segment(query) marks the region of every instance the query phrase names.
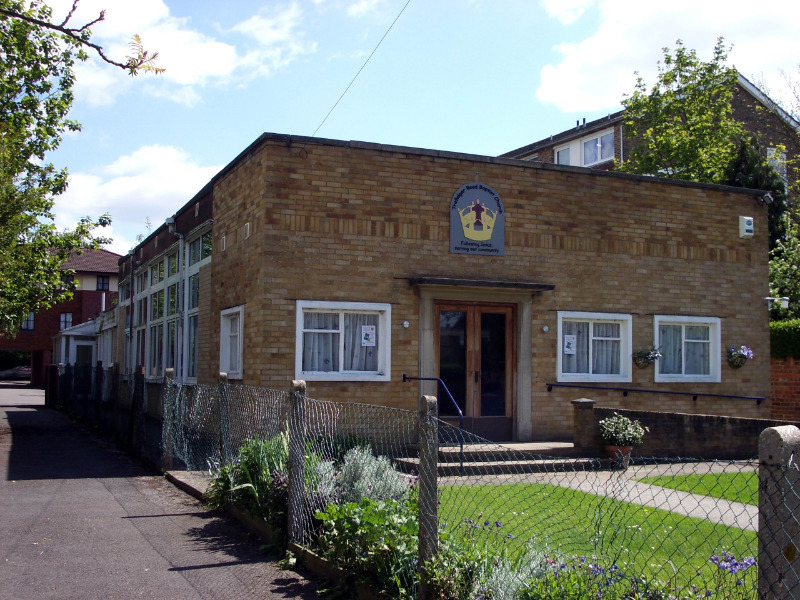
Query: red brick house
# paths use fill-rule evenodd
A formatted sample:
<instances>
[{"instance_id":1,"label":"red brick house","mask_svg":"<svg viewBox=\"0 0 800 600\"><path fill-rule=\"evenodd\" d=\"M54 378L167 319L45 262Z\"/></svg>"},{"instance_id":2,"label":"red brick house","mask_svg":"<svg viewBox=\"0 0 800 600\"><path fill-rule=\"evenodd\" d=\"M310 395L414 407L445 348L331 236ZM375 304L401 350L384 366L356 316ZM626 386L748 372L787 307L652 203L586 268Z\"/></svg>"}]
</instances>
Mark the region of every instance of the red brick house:
<instances>
[{"instance_id":1,"label":"red brick house","mask_svg":"<svg viewBox=\"0 0 800 600\"><path fill-rule=\"evenodd\" d=\"M624 137L622 128L623 112L619 111L589 122L577 122L575 128L556 133L544 139L503 154L502 157L607 170L613 169L614 160L621 161L627 157L627 150L633 141ZM756 135L760 145L767 153L770 158L774 157L776 166L786 176L786 156L775 156L776 147L783 146L790 157L800 157L800 147L798 143L799 123L752 83L740 74L732 98L733 117L743 124L747 131Z\"/></svg>"},{"instance_id":2,"label":"red brick house","mask_svg":"<svg viewBox=\"0 0 800 600\"><path fill-rule=\"evenodd\" d=\"M34 387L43 387L45 366L51 363L53 348L53 337L61 330L89 320L116 302L120 255L102 249L90 250L71 258L62 265L62 269L75 271L73 276L77 286L72 299L35 314L30 313L14 340L0 337L0 350L30 352L32 372L31 382Z\"/></svg>"}]
</instances>

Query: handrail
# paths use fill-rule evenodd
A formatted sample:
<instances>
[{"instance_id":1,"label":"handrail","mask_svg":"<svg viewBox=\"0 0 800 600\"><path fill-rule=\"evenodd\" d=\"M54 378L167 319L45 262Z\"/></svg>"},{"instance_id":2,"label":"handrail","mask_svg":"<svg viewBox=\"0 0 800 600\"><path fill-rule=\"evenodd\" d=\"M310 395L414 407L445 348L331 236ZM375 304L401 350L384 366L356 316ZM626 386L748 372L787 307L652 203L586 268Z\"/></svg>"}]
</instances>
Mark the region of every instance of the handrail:
<instances>
[{"instance_id":1,"label":"handrail","mask_svg":"<svg viewBox=\"0 0 800 600\"><path fill-rule=\"evenodd\" d=\"M684 392L678 391L632 388L578 384L556 383L549 382L545 383L548 392L552 392L552 388L556 387L575 388L604 390L609 391L621 391L626 398L630 392L675 395L692 396L694 402L699 397L714 397L732 399L755 400L758 406L765 400L766 397L733 395L692 392Z\"/></svg>"},{"instance_id":2,"label":"handrail","mask_svg":"<svg viewBox=\"0 0 800 600\"><path fill-rule=\"evenodd\" d=\"M404 383L411 380L428 381L437 381L443 388L459 415L459 428L461 433L459 434L460 442L460 468L459 472L462 477L463 473L464 454L463 450L464 442L463 438L464 426L464 417L462 412L448 388L441 378L412 377L405 374L402 375L402 380Z\"/></svg>"}]
</instances>

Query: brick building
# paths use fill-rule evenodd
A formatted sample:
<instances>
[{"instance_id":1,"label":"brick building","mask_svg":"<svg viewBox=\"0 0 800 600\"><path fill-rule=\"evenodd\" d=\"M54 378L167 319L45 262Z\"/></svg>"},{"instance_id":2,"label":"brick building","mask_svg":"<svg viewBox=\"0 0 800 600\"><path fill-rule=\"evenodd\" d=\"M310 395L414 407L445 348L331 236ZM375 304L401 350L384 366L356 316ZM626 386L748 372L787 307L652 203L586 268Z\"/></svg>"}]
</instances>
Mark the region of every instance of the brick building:
<instances>
[{"instance_id":1,"label":"brick building","mask_svg":"<svg viewBox=\"0 0 800 600\"><path fill-rule=\"evenodd\" d=\"M363 143L263 134L120 263L119 361L128 372L139 364L154 379L172 366L181 380L211 383L222 370L235 382L286 389L291 379L306 379L310 397L415 409L420 392L438 394L443 416L456 414L435 382L404 383L402 375L443 379L466 417L466 428L499 441L570 439L574 399L589 396L608 406L754 417L770 416L768 315L762 299L768 289L766 210L757 191L665 180L541 163ZM756 358L739 370L727 366L725 349L744 344L754 349ZM664 358L644 369L633 366L632 352L659 346ZM743 216L754 219L753 235L742 231Z\"/></svg>"},{"instance_id":2,"label":"brick building","mask_svg":"<svg viewBox=\"0 0 800 600\"><path fill-rule=\"evenodd\" d=\"M43 387L45 366L51 363L53 350L53 338L59 331L87 321L113 305L117 295L117 286L119 270L118 260L121 256L103 249L86 251L71 258L62 265L62 270L72 270L77 287L71 300L61 303L38 313L30 313L17 335L13 340L0 337L0 350L30 352L32 371L31 384L36 387Z\"/></svg>"},{"instance_id":3,"label":"brick building","mask_svg":"<svg viewBox=\"0 0 800 600\"><path fill-rule=\"evenodd\" d=\"M613 168L614 160L620 161L627 158L627 151L635 141L623 136L623 112L619 111L602 118L587 122L578 122L575 128L563 131L544 139L503 154L503 157L608 170ZM786 164L787 154L781 154L781 146L791 159L800 157L800 147L799 143L800 124L751 82L740 74L731 101L733 117L743 124L746 131L756 135L759 143L779 171L787 178Z\"/></svg>"}]
</instances>

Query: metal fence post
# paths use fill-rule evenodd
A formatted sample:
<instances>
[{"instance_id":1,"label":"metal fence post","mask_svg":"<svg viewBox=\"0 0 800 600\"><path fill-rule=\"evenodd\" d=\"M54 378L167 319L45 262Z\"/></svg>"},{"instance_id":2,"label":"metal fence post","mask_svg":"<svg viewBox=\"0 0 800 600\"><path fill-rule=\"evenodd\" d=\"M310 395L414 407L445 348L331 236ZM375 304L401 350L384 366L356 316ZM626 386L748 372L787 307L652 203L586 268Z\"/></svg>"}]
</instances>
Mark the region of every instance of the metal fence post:
<instances>
[{"instance_id":1,"label":"metal fence post","mask_svg":"<svg viewBox=\"0 0 800 600\"><path fill-rule=\"evenodd\" d=\"M301 545L303 538L305 520L303 516L304 502L305 433L305 406L306 384L301 380L293 380L290 391L289 432L289 463L288 486L288 542Z\"/></svg>"},{"instance_id":2,"label":"metal fence post","mask_svg":"<svg viewBox=\"0 0 800 600\"><path fill-rule=\"evenodd\" d=\"M232 459L230 446L231 442L229 432L229 413L228 378L227 373L219 372L218 394L219 398L219 424L221 464L228 464Z\"/></svg>"},{"instance_id":3,"label":"metal fence post","mask_svg":"<svg viewBox=\"0 0 800 600\"><path fill-rule=\"evenodd\" d=\"M419 419L419 554L418 568L420 575L420 581L425 582L425 564L438 555L438 492L437 469L438 447L438 428L437 417L438 413L437 398L433 396L422 396L420 400ZM425 584L420 583L419 597L423 600L428 596Z\"/></svg>"},{"instance_id":4,"label":"metal fence post","mask_svg":"<svg viewBox=\"0 0 800 600\"><path fill-rule=\"evenodd\" d=\"M759 436L759 514L758 537L758 596L760 600L780 600L800 597L800 563L798 549L800 542L800 475L797 462L800 458L800 429L794 426L782 426L765 429Z\"/></svg>"}]
</instances>

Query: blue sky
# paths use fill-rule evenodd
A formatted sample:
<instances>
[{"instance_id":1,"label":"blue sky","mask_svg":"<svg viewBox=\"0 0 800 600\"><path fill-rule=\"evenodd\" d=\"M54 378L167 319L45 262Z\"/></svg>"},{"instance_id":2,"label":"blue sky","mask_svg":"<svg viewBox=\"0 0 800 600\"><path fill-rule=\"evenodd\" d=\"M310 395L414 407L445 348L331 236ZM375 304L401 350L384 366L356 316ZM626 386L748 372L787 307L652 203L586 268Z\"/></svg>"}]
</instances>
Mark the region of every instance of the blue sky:
<instances>
[{"instance_id":1,"label":"blue sky","mask_svg":"<svg viewBox=\"0 0 800 600\"><path fill-rule=\"evenodd\" d=\"M148 50L158 51L165 75L130 77L93 57L77 69L76 97L71 117L82 123L82 132L68 135L50 161L70 169L70 189L55 202L56 224L67 228L84 215L112 214L112 251L124 253L133 246L136 234L147 234L146 219L156 227L183 205L246 146L264 132L366 141L494 156L574 126L577 119L593 119L619 109L622 95L632 91L637 71L652 84L662 49L680 39L708 60L718 35L734 46L728 61L754 82L765 85L771 95L788 103L782 72L799 81L800 49L800 1L776 0L757 7L741 0L674 0L670 2L614 0L414 0L352 0L288 0L280 2L244 0L81 0L74 22L83 24L105 8L106 20L93 28L94 41L103 45L111 56L123 61L132 34L139 34ZM332 114L323 120L396 18L396 23ZM49 0L57 16L65 14L73 0Z\"/></svg>"}]
</instances>

